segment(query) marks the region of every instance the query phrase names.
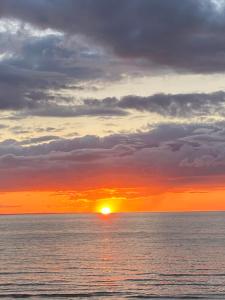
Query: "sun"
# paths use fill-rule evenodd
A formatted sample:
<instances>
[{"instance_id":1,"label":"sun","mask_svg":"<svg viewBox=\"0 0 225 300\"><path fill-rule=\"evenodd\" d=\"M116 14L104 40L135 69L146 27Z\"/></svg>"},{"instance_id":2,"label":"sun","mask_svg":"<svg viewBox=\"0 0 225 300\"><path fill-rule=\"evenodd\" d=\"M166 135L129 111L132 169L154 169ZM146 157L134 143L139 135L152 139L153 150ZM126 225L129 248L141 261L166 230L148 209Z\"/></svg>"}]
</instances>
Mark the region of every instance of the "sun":
<instances>
[{"instance_id":1,"label":"sun","mask_svg":"<svg viewBox=\"0 0 225 300\"><path fill-rule=\"evenodd\" d=\"M104 215L108 215L112 213L111 208L109 207L103 207L100 209L100 213Z\"/></svg>"}]
</instances>

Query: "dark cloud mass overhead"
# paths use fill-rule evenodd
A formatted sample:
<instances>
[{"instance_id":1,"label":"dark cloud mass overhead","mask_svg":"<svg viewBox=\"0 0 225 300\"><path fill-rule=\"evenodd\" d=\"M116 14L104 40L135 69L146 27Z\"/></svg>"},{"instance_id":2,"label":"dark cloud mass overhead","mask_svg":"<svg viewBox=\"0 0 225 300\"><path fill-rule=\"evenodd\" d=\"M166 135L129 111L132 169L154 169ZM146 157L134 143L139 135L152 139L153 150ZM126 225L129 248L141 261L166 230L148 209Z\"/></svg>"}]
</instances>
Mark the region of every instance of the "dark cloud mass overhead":
<instances>
[{"instance_id":1,"label":"dark cloud mass overhead","mask_svg":"<svg viewBox=\"0 0 225 300\"><path fill-rule=\"evenodd\" d=\"M111 82L115 80L119 81L124 74L132 76L136 71L143 75L155 69L170 70L189 73L219 73L225 71L225 45L224 38L225 20L224 15L225 9L218 10L211 0L172 0L168 1L160 0L128 0L118 1L58 0L53 1L13 0L1 0L0 5L0 15L3 19L10 18L21 22L21 28L16 33L8 31L0 33L1 46L0 53L0 109L16 110L36 108L36 115L77 116L83 113L64 106L59 107L59 102L70 101L69 97L65 95L64 90L71 91L75 98L75 91L82 83L87 87L91 81ZM36 26L41 30L48 29L57 30L61 32L44 35L31 36L23 28L23 22ZM127 115L120 109L112 112L110 108L104 108L106 115ZM101 115L101 111L91 112L85 107L84 115ZM137 107L144 107L144 100L140 99L142 103L133 105ZM85 45L81 40L81 36L86 38ZM193 108L195 99L193 95L192 104ZM134 103L137 99L128 100Z\"/></svg>"},{"instance_id":2,"label":"dark cloud mass overhead","mask_svg":"<svg viewBox=\"0 0 225 300\"><path fill-rule=\"evenodd\" d=\"M42 28L50 28L71 34L81 34L102 45L111 48L119 56L145 59L158 66L167 67L180 71L202 73L221 72L225 71L224 50L225 43L224 38L225 20L224 15L225 11L222 7L219 11L213 1L207 0L172 0L168 1L162 0L124 0L120 1L108 0L97 0L93 1L87 0L47 0L43 1L27 0L3 0L0 4L0 10L2 17L12 17L33 24Z\"/></svg>"}]
</instances>

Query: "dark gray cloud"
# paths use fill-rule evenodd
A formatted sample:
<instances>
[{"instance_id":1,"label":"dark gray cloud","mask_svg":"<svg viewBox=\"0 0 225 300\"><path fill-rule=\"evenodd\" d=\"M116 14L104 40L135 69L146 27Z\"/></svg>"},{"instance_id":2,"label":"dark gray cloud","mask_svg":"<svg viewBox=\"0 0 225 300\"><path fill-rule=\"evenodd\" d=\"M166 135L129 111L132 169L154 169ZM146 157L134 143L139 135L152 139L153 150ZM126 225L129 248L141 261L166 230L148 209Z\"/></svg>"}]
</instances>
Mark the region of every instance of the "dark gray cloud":
<instances>
[{"instance_id":1,"label":"dark gray cloud","mask_svg":"<svg viewBox=\"0 0 225 300\"><path fill-rule=\"evenodd\" d=\"M42 37L35 37L24 40L21 49L21 55L13 57L4 61L12 66L24 69L33 70L43 72L48 72L54 74L59 74L67 76L68 82L66 85L63 81L59 87L65 87L70 84L69 79L73 78L75 80L87 80L102 76L102 70L88 65L84 58L84 53L89 51L89 48L82 47L73 40L67 40L66 37L53 34Z\"/></svg>"},{"instance_id":2,"label":"dark gray cloud","mask_svg":"<svg viewBox=\"0 0 225 300\"><path fill-rule=\"evenodd\" d=\"M8 126L4 124L0 124L0 129L4 129L8 128Z\"/></svg>"},{"instance_id":3,"label":"dark gray cloud","mask_svg":"<svg viewBox=\"0 0 225 300\"><path fill-rule=\"evenodd\" d=\"M1 128L4 128L8 127L10 131L14 134L19 135L35 133L34 132L38 134L49 133L58 132L56 131L61 131L62 129L61 127L57 128L53 127L46 126L48 127L38 127L34 129L34 128L28 126L28 127L20 125L14 126L9 128L9 126L3 125L4 127ZM0 129L1 127L1 125L0 124Z\"/></svg>"},{"instance_id":4,"label":"dark gray cloud","mask_svg":"<svg viewBox=\"0 0 225 300\"><path fill-rule=\"evenodd\" d=\"M50 135L46 135L44 136L32 138L25 140L24 139L21 143L20 141L20 145L24 145L24 146L28 145L37 144L43 143L55 140L59 140L60 138L58 136Z\"/></svg>"},{"instance_id":5,"label":"dark gray cloud","mask_svg":"<svg viewBox=\"0 0 225 300\"><path fill-rule=\"evenodd\" d=\"M0 48L0 55L3 55L0 61L0 110L20 110L24 108L34 108L49 103L71 102L71 98L65 95L65 91L74 93L84 88L81 85L97 79L108 80L109 78L105 75L104 68L104 61L100 62L100 54L91 54L89 48L78 43L75 39L66 37L62 35L53 34L45 36L31 36L25 32L19 32L17 37L14 33L7 32L0 34L0 41L2 41ZM108 75L113 81L113 76L108 71ZM8 38L9 39L6 46L3 42Z\"/></svg>"},{"instance_id":6,"label":"dark gray cloud","mask_svg":"<svg viewBox=\"0 0 225 300\"><path fill-rule=\"evenodd\" d=\"M64 118L69 117L79 117L88 116L92 117L111 116L109 117L118 116L125 116L129 114L125 110L118 107L112 107L105 105L87 106L89 105L78 105L74 104L66 105L59 105L56 103L41 103L38 105L35 106L37 107L30 109L24 110L22 113L20 112L16 114L19 117L24 117L34 115L32 116L51 117L60 117Z\"/></svg>"},{"instance_id":7,"label":"dark gray cloud","mask_svg":"<svg viewBox=\"0 0 225 300\"><path fill-rule=\"evenodd\" d=\"M176 94L156 94L151 96L145 97L136 96L132 95L124 97L120 99L115 98L106 98L101 100L93 99L86 99L79 105L72 103L65 105L59 105L55 103L50 104L48 103L41 103L30 109L18 113L17 116L25 117L31 115L54 117L70 117L93 116L127 116L133 111L155 113L168 118L180 118L203 117L217 116L224 117L225 115L225 93L221 91L217 92L211 93L208 94L204 93Z\"/></svg>"},{"instance_id":8,"label":"dark gray cloud","mask_svg":"<svg viewBox=\"0 0 225 300\"><path fill-rule=\"evenodd\" d=\"M225 93L221 91L222 92L217 92L208 94L204 93L178 94L157 94L152 96L146 97L128 96L121 99L118 103L118 107L126 109L134 109L140 111L146 111L159 114L164 116L184 118L188 118L194 116L203 116L219 114L219 115L224 116L225 110Z\"/></svg>"},{"instance_id":9,"label":"dark gray cloud","mask_svg":"<svg viewBox=\"0 0 225 300\"><path fill-rule=\"evenodd\" d=\"M127 58L143 58L156 65L183 71L201 73L224 72L225 68L225 50L224 31L225 27L224 8L217 10L213 1L207 0L172 0L168 1L162 0L126 0L120 1L106 0L57 0L53 1L49 0L36 1L32 0L2 0L0 4L0 10L2 17L13 17L36 25L42 28L52 28L72 34L81 34L100 43L101 45L112 48L119 56Z\"/></svg>"},{"instance_id":10,"label":"dark gray cloud","mask_svg":"<svg viewBox=\"0 0 225 300\"><path fill-rule=\"evenodd\" d=\"M48 89L55 89L56 87L55 82L61 80L62 76L55 74L47 74L44 72L35 72L37 71L23 69L1 63L0 64L0 110L18 110L24 108L34 107L37 102L42 100L45 102L51 99L51 97L48 93Z\"/></svg>"},{"instance_id":11,"label":"dark gray cloud","mask_svg":"<svg viewBox=\"0 0 225 300\"><path fill-rule=\"evenodd\" d=\"M221 72L225 71L225 44L223 36L225 25L225 9L217 10L211 0L172 0L168 1L160 0L139 0L107 1L107 6L105 0L58 0L54 1L46 0L39 1L29 0L1 0L0 5L0 17L5 18L14 18L38 26L42 29L51 28L63 32L44 35L32 35L21 26L16 32L10 31L0 32L0 101L0 110L26 110L23 115L28 114L42 116L71 116L94 115L119 116L128 114L127 109L135 109L141 111L150 111L166 115L174 116L191 113L200 110L205 109L207 113L213 113L211 104L206 95L199 94L180 96L156 95L150 99L130 96L119 102L117 107L107 100L103 103L87 101L82 105L77 105L78 100L67 95L76 95L77 90L87 88L90 81L105 81L120 80L123 73L132 75L136 71L145 74L155 67L164 67L180 71L202 73ZM120 58L114 58L110 49ZM221 100L214 99L219 102L218 111L221 107ZM221 99L221 94L212 96ZM71 106L63 105L70 102ZM85 42L80 36L85 36ZM103 49L96 46L100 45Z\"/></svg>"},{"instance_id":12,"label":"dark gray cloud","mask_svg":"<svg viewBox=\"0 0 225 300\"><path fill-rule=\"evenodd\" d=\"M209 124L175 125L169 124L158 126L148 132L128 134L116 134L101 138L94 136L89 136L71 139L61 139L45 143L40 139L41 144L26 146L25 143L10 139L0 143L0 186L1 190L55 188L60 189L107 187L142 186L159 184L160 189L178 187L183 188L193 186L197 183L202 185L223 185L225 176L225 137L224 122L215 124Z\"/></svg>"}]
</instances>

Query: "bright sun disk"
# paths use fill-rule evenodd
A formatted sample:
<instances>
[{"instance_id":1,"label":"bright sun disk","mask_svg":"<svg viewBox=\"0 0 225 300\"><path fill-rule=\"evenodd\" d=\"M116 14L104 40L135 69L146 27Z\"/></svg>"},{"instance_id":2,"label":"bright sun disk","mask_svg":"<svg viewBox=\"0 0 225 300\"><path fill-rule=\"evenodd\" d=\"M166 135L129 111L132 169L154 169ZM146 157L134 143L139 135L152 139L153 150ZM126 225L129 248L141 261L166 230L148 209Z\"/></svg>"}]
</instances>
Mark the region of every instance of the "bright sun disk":
<instances>
[{"instance_id":1,"label":"bright sun disk","mask_svg":"<svg viewBox=\"0 0 225 300\"><path fill-rule=\"evenodd\" d=\"M100 213L104 215L108 215L112 212L111 211L110 207L104 207L102 208L101 208L100 212L102 212Z\"/></svg>"}]
</instances>

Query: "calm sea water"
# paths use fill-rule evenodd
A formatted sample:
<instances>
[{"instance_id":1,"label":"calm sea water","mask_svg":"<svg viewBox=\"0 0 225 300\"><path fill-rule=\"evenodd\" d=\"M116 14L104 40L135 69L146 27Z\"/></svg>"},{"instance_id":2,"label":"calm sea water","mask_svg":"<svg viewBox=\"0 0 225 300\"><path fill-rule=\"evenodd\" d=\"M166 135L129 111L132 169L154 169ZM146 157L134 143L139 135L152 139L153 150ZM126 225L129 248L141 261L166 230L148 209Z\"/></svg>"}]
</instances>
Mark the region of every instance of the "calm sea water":
<instances>
[{"instance_id":1,"label":"calm sea water","mask_svg":"<svg viewBox=\"0 0 225 300\"><path fill-rule=\"evenodd\" d=\"M188 214L120 214L107 217L101 217L97 215L40 215L18 216L0 216L0 298L7 299L19 298L44 299L151 299L225 299L225 213L192 213Z\"/></svg>"}]
</instances>

